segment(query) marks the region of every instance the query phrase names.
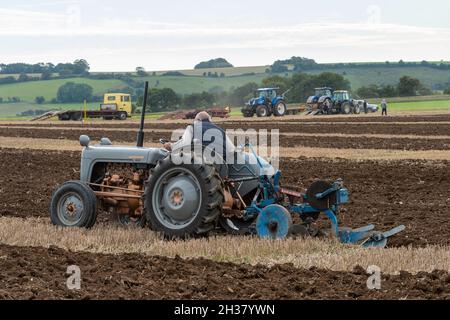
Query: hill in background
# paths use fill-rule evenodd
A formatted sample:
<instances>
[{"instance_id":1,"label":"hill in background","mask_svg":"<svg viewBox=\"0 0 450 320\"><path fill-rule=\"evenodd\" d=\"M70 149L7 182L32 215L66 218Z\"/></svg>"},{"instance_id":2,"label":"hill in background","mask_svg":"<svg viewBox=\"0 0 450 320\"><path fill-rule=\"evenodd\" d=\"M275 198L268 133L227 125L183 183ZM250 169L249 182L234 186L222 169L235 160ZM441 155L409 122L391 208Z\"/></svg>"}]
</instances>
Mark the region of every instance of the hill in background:
<instances>
[{"instance_id":1,"label":"hill in background","mask_svg":"<svg viewBox=\"0 0 450 320\"><path fill-rule=\"evenodd\" d=\"M194 67L194 69L198 69L217 68L224 68L233 67L233 65L223 58L217 58L215 59L210 59L212 60L202 62L198 64Z\"/></svg>"},{"instance_id":2,"label":"hill in background","mask_svg":"<svg viewBox=\"0 0 450 320\"><path fill-rule=\"evenodd\" d=\"M201 63L203 68L188 70L179 70L148 72L143 75L139 75L135 72L118 72L102 73L90 72L83 76L70 76L62 77L57 73L50 74L50 80L38 80L42 74L32 73L27 74L34 80L4 84L0 84L0 96L4 103L0 105L3 110L9 109L8 114L16 115L16 109L26 109L38 108L35 104L36 97L44 97L46 104L56 97L58 88L66 82L85 83L92 86L94 95L100 96L109 91L122 91L130 88L141 89L143 81L149 81L150 88L170 88L180 95L205 92L214 93L229 91L234 88L240 87L252 82L260 85L265 78L274 75L289 77L298 72L303 72L309 74L319 74L323 72L331 72L341 75L348 79L354 92L362 86L377 85L396 85L400 78L405 75L419 79L422 84L434 90L442 90L450 86L450 64L443 62L430 63L426 62L356 63L320 64L311 59L299 58L277 61L271 66L227 67L216 67L229 64L225 59L219 58ZM11 74L0 74L0 79L8 77L18 79L24 74ZM19 97L21 104L8 103L12 97Z\"/></svg>"}]
</instances>

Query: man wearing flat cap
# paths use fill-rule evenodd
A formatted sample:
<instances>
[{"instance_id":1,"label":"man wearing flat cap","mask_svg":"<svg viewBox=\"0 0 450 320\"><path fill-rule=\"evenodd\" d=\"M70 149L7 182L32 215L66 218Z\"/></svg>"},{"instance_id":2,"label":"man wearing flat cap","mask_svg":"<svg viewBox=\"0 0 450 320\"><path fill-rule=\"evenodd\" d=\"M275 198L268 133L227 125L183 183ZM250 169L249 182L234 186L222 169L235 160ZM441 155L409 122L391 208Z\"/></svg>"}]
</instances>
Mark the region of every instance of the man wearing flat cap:
<instances>
[{"instance_id":1,"label":"man wearing flat cap","mask_svg":"<svg viewBox=\"0 0 450 320\"><path fill-rule=\"evenodd\" d=\"M170 151L177 149L183 146L191 145L194 140L200 142L203 146L215 151L225 162L227 153L233 152L235 147L231 140L227 136L224 130L212 122L211 116L206 111L202 111L197 114L192 125L189 125L185 130L180 140L173 144L167 143L165 144L165 148Z\"/></svg>"}]
</instances>

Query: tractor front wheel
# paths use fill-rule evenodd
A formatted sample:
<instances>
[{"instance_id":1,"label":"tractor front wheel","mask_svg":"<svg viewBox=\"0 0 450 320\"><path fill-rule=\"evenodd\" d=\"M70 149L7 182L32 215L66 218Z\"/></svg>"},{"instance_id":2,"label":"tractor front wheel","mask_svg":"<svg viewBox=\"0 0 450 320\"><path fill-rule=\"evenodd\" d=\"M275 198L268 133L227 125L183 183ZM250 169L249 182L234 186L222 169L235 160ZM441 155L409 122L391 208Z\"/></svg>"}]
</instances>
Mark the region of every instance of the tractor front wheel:
<instances>
[{"instance_id":1,"label":"tractor front wheel","mask_svg":"<svg viewBox=\"0 0 450 320\"><path fill-rule=\"evenodd\" d=\"M155 231L160 232L168 239L183 238L205 234L215 228L220 215L224 197L221 180L214 165L206 164L174 164L170 156L159 162L154 169L145 189L145 214L150 228Z\"/></svg>"},{"instance_id":2,"label":"tractor front wheel","mask_svg":"<svg viewBox=\"0 0 450 320\"><path fill-rule=\"evenodd\" d=\"M260 105L256 107L256 113L257 117L267 117L269 114L268 108L264 105Z\"/></svg>"},{"instance_id":3,"label":"tractor front wheel","mask_svg":"<svg viewBox=\"0 0 450 320\"><path fill-rule=\"evenodd\" d=\"M87 185L79 181L68 181L62 185L53 193L50 205L50 213L52 224L65 227L80 227L89 228L94 225L97 217L97 199L92 189Z\"/></svg>"},{"instance_id":4,"label":"tractor front wheel","mask_svg":"<svg viewBox=\"0 0 450 320\"><path fill-rule=\"evenodd\" d=\"M254 116L254 112L250 110L251 111L244 111L242 112L244 117L249 118L253 117Z\"/></svg>"}]
</instances>

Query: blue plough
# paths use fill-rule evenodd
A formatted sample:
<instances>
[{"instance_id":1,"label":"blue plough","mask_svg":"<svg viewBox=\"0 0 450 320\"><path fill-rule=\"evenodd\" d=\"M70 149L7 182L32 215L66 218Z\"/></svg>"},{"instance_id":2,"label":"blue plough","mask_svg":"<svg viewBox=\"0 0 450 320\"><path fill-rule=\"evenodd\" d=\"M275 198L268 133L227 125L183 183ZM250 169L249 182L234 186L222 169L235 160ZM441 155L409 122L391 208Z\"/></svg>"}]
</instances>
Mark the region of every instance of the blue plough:
<instances>
[{"instance_id":1,"label":"blue plough","mask_svg":"<svg viewBox=\"0 0 450 320\"><path fill-rule=\"evenodd\" d=\"M250 205L244 209L244 220L253 220L256 216L256 224L252 231L259 236L266 238L285 238L291 234L295 234L304 236L321 234L320 230L315 230L313 226L321 213L325 214L331 222L331 234L342 243L349 244L358 244L364 247L386 247L388 238L404 230L406 226L402 225L385 232L373 231L376 227L372 224L356 229L344 228L340 227L337 216L341 206L349 202L349 192L343 185L342 179L331 184L324 181L316 181L308 189L305 194L282 188L280 184L281 172L277 170L274 175L259 175L259 188ZM250 146L261 168L263 168L259 157ZM293 223L294 218L301 223Z\"/></svg>"}]
</instances>

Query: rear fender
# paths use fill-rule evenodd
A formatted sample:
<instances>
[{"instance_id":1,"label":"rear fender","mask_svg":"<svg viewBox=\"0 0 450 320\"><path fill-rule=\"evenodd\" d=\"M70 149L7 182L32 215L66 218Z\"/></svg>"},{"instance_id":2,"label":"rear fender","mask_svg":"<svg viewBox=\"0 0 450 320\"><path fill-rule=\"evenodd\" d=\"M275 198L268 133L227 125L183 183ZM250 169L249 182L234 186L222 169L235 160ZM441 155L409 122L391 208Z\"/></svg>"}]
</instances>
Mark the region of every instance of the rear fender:
<instances>
[{"instance_id":1,"label":"rear fender","mask_svg":"<svg viewBox=\"0 0 450 320\"><path fill-rule=\"evenodd\" d=\"M309 98L308 96L307 103L309 104L313 104L317 102L318 101L318 97L314 96L310 96Z\"/></svg>"},{"instance_id":2,"label":"rear fender","mask_svg":"<svg viewBox=\"0 0 450 320\"><path fill-rule=\"evenodd\" d=\"M326 100L331 98L327 96L322 96L318 99L318 103L320 103L320 104L324 102Z\"/></svg>"},{"instance_id":3,"label":"rear fender","mask_svg":"<svg viewBox=\"0 0 450 320\"><path fill-rule=\"evenodd\" d=\"M280 97L277 97L272 100L272 105L275 106L279 103L282 102L284 102L284 99Z\"/></svg>"}]
</instances>

